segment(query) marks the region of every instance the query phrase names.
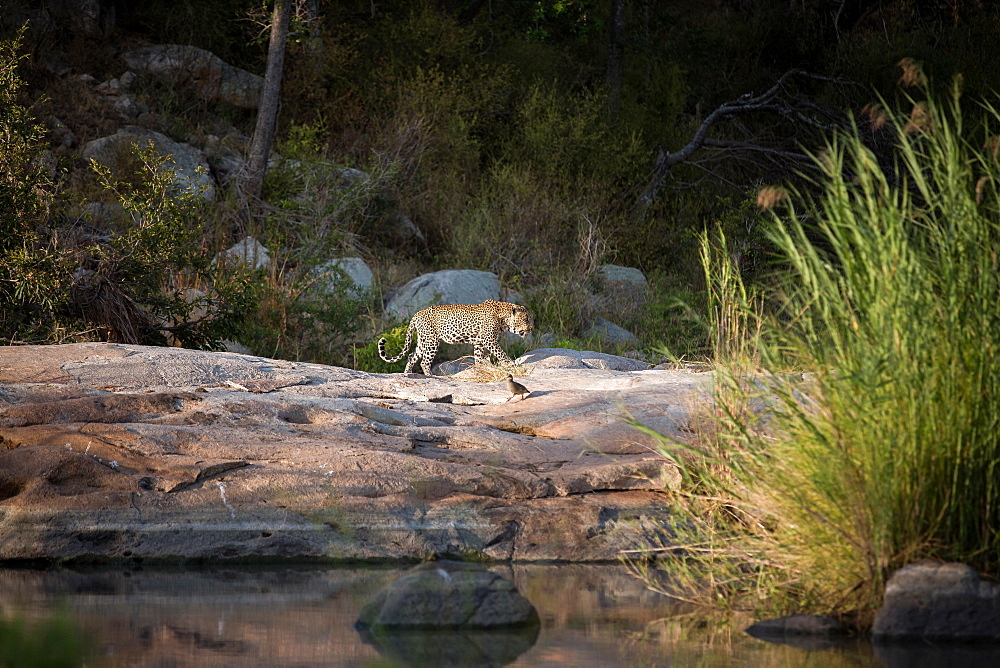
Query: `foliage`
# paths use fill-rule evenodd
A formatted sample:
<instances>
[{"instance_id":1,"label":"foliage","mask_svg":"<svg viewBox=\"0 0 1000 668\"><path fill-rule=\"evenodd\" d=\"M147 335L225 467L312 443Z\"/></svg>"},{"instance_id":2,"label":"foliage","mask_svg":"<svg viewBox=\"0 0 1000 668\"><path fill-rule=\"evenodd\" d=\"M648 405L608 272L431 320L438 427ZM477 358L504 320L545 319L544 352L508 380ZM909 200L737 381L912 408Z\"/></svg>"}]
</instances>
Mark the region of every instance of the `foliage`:
<instances>
[{"instance_id":1,"label":"foliage","mask_svg":"<svg viewBox=\"0 0 1000 668\"><path fill-rule=\"evenodd\" d=\"M93 656L95 648L93 640L82 631L65 612L58 612L50 617L29 624L22 616L0 619L0 666L48 666L54 668L86 665L87 656Z\"/></svg>"},{"instance_id":2,"label":"foliage","mask_svg":"<svg viewBox=\"0 0 1000 668\"><path fill-rule=\"evenodd\" d=\"M886 113L880 118L896 130L900 159L893 169L881 167L856 133L835 138L816 160L822 171L816 196L798 190L768 231L785 267L776 294L777 313L764 319L758 347L762 374L749 374L741 335L732 362L721 365L716 403L698 426L702 439L686 446L664 443L664 451L684 466L689 502L678 525L677 548L664 548L668 570L691 596L765 608L771 613L797 608L858 614L861 625L880 600L887 576L905 564L924 557L964 561L989 576L996 576L1000 506L1000 405L1000 369L996 357L1000 339L999 207L1000 166L993 138L983 144L982 133L1000 127L1000 109L986 103L982 123L965 128L957 85L947 101L911 99L909 115ZM753 305L738 285L719 293L739 311ZM740 322L755 323L760 311L749 311Z\"/></svg>"},{"instance_id":3,"label":"foliage","mask_svg":"<svg viewBox=\"0 0 1000 668\"><path fill-rule=\"evenodd\" d=\"M107 237L80 247L76 255L80 266L72 300L85 318L107 329L110 337L130 342L166 343L165 332L171 335L183 346L216 347L222 339L231 337L255 300L249 276L240 266L227 267L224 274L209 264L208 251L202 244L199 222L205 211L205 201L193 187L179 184L175 170L167 166L168 160L149 143L146 147L134 147L133 154L139 163L136 172L124 180L96 161L91 162L103 188L116 197L124 213L109 229Z\"/></svg>"},{"instance_id":4,"label":"foliage","mask_svg":"<svg viewBox=\"0 0 1000 668\"><path fill-rule=\"evenodd\" d=\"M386 337L385 351L387 356L393 357L401 351L405 342L408 324L404 324L385 331L362 348L356 349L354 368L363 371L375 373L397 373L402 371L405 367L407 356L394 363L388 363L382 360L378 353L377 343L379 338ZM407 352L412 353L416 342L411 340L411 349Z\"/></svg>"},{"instance_id":5,"label":"foliage","mask_svg":"<svg viewBox=\"0 0 1000 668\"><path fill-rule=\"evenodd\" d=\"M19 97L25 84L18 74L18 64L25 57L19 53L26 29L22 28L13 40L0 42L0 136L4 149L0 153L0 249L9 250L27 237L34 236L29 222L46 214L45 194L51 189L51 179L46 172L46 166L42 156L44 128L35 121L30 110L19 103Z\"/></svg>"},{"instance_id":6,"label":"foliage","mask_svg":"<svg viewBox=\"0 0 1000 668\"><path fill-rule=\"evenodd\" d=\"M259 306L253 318L248 320L239 332L239 341L259 354L279 359L304 360L325 363L348 364L343 351L351 337L359 328L359 323L368 305L368 296L350 293L352 283L342 272L332 268L321 272L311 265L301 265L294 269L287 268L284 272L274 269L262 276ZM277 262L272 261L272 266L279 266Z\"/></svg>"},{"instance_id":7,"label":"foliage","mask_svg":"<svg viewBox=\"0 0 1000 668\"><path fill-rule=\"evenodd\" d=\"M47 219L52 185L43 157L43 128L35 122L30 110L18 102L25 82L19 77L18 66L23 57L19 53L25 32L23 27L12 41L0 41L0 142L3 146L0 156L0 329L0 333L7 340L15 338L19 330L31 331L39 327L39 322L54 310L67 290L69 279L65 260L60 254L39 251L46 247L43 235L35 228L34 221Z\"/></svg>"},{"instance_id":8,"label":"foliage","mask_svg":"<svg viewBox=\"0 0 1000 668\"><path fill-rule=\"evenodd\" d=\"M118 178L108 168L93 162L101 187L115 198L122 212L103 229L93 224L66 222L51 210L63 203L55 198L41 156L45 138L26 108L15 103L22 83L17 74L19 39L0 45L3 105L0 127L7 147L0 158L0 215L4 216L0 236L0 294L2 334L7 341L48 342L101 338L134 343L167 343L167 335L185 346L212 347L232 333L254 298L245 276L237 272L216 276L208 265L198 223L204 212L201 194L176 185L176 173L151 146L134 150L135 173Z\"/></svg>"},{"instance_id":9,"label":"foliage","mask_svg":"<svg viewBox=\"0 0 1000 668\"><path fill-rule=\"evenodd\" d=\"M693 290L684 281L659 271L649 276L650 288L649 300L642 311L641 320L635 331L641 332L657 352L665 358L674 361L705 361L711 352L706 318L702 314L707 312L705 290Z\"/></svg>"},{"instance_id":10,"label":"foliage","mask_svg":"<svg viewBox=\"0 0 1000 668\"><path fill-rule=\"evenodd\" d=\"M546 329L570 340L596 315L607 316L678 356L707 356L709 345L675 298L696 296L702 321L710 294L703 285L696 243L700 231L719 222L736 260L732 270L752 283L769 281L758 224L746 198L756 183L789 177L787 164L755 162L752 140L764 135L786 139L785 146L814 145L807 128L746 116L712 130L720 162L678 166L656 200L637 214L639 198L658 154L684 146L712 108L767 87L785 70L802 67L830 77L802 85L801 96L829 109L859 108L873 97L867 88L836 85L837 78L874 83L885 92L896 80L890 65L906 54L920 58L941 77L963 70L967 89L980 92L997 86L989 51L998 11L993 3L868 3L864 9L832 0L784 4L761 0L719 3L625 3L621 91L610 91L608 76L611 2L548 0L344 2L318 4L318 18L303 6L287 51L276 164L269 170L263 210L252 212L234 191L199 218L200 230L186 243L205 256L250 230L281 257L271 274L226 277L195 267L169 271L164 300L146 304L150 281L135 295L125 283L138 269L123 260L119 278L95 279L139 325L135 334L149 341L185 336L189 345L210 345L222 331L184 334L156 327L184 327L174 288L207 290L224 278L267 294L252 337L265 351L283 350L330 361L348 359L354 341L386 326L348 304L352 326L331 311L320 335L312 328L323 309L301 298L318 263L348 253L374 259L391 275L403 266L416 272L457 267L489 269L532 300ZM55 192L96 199L38 161L42 130L25 115L11 150L0 157L11 178L0 209L5 231L23 226L0 263L3 333L17 341L49 341L122 335L72 306L88 270L78 274L90 234L106 235L107 229L59 231L67 211ZM209 49L227 62L261 74L265 47L250 14L264 6L254 0L117 3L116 28L129 43L185 43ZM39 117L57 116L72 129L79 143L53 148L63 165L71 164L79 145L122 124L110 101L78 77L51 77L48 56L56 43L73 70L107 79L119 73L103 51L78 38L54 16L55 23L28 31L31 81L48 88L49 98L38 103ZM252 113L193 101L189 92L141 74L130 92L151 109L139 122L197 146L223 134L230 144L251 129ZM608 258L659 277L644 312L623 323L588 296L574 238L589 224L599 232ZM425 238L392 234L394 221L411 221ZM343 184L343 168L355 167L369 174L366 181ZM25 108L3 104L2 114L25 113ZM11 84L3 92L19 98Z\"/></svg>"}]
</instances>

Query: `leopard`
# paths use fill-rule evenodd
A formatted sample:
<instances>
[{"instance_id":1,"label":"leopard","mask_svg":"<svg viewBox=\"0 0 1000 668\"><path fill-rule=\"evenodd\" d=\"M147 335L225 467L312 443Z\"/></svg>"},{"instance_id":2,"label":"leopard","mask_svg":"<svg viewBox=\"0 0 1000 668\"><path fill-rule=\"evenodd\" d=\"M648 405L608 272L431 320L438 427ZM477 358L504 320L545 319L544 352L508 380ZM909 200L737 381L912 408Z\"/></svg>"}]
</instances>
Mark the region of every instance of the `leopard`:
<instances>
[{"instance_id":1,"label":"leopard","mask_svg":"<svg viewBox=\"0 0 1000 668\"><path fill-rule=\"evenodd\" d=\"M497 342L501 331L509 331L523 338L534 330L533 316L524 306L489 299L479 304L468 305L464 304L435 305L419 310L412 318L408 326L404 345L400 354L393 358L386 357L385 350L386 337L381 337L378 342L378 352L382 360L390 363L398 361L409 351L414 331L418 338L414 351L408 358L403 374L409 374L419 359L424 375L432 376L431 367L440 343L472 343L476 364L489 361L488 352L501 366L514 367L513 363Z\"/></svg>"}]
</instances>

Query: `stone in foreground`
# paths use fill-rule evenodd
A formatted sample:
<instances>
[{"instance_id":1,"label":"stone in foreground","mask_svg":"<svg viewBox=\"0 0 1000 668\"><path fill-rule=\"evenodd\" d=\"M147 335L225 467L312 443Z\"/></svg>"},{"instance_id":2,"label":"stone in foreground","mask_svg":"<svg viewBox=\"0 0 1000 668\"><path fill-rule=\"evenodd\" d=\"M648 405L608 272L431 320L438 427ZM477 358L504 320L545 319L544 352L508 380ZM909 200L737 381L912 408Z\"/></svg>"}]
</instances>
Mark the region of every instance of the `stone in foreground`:
<instances>
[{"instance_id":1,"label":"stone in foreground","mask_svg":"<svg viewBox=\"0 0 1000 668\"><path fill-rule=\"evenodd\" d=\"M903 640L922 640L976 642L1000 642L1000 584L982 581L973 569L963 564L924 561L904 567L892 575L887 584L882 608L877 613L873 628L873 640L879 642Z\"/></svg>"}]
</instances>

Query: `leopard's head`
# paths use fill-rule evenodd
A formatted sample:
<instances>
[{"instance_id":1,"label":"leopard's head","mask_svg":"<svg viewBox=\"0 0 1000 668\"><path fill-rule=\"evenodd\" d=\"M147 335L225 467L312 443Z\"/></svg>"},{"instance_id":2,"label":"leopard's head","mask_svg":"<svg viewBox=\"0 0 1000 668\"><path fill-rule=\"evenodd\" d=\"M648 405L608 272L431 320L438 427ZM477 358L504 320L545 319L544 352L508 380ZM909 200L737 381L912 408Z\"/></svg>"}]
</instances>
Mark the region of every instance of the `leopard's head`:
<instances>
[{"instance_id":1,"label":"leopard's head","mask_svg":"<svg viewBox=\"0 0 1000 668\"><path fill-rule=\"evenodd\" d=\"M506 319L506 323L509 331L523 337L532 332L534 328L534 323L532 315L525 307L518 305L512 305L511 313Z\"/></svg>"}]
</instances>

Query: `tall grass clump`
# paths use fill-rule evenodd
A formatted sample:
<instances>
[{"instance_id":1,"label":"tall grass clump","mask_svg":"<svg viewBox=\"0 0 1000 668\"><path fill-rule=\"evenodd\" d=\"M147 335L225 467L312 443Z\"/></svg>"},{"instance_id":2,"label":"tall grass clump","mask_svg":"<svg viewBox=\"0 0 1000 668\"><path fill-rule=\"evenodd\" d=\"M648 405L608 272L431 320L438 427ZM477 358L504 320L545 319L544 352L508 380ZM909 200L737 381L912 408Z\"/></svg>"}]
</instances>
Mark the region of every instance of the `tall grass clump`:
<instances>
[{"instance_id":1,"label":"tall grass clump","mask_svg":"<svg viewBox=\"0 0 1000 668\"><path fill-rule=\"evenodd\" d=\"M680 450L675 443L663 447L686 468L689 501L676 545L663 548L666 570L687 593L726 597L730 605L748 605L772 613L799 610L856 614L861 626L880 601L886 578L897 568L923 557L962 561L989 575L998 576L1000 512L1000 265L1000 164L994 132L1000 127L1000 111L992 104L982 105L977 125L965 127L957 85L948 101L914 100L908 114L883 113L878 120L896 133L896 164L879 164L856 133L834 137L816 161L820 173L811 192L791 192L768 232L785 270L776 278L775 305L758 340L761 371L751 378L723 364L707 437Z\"/></svg>"}]
</instances>

